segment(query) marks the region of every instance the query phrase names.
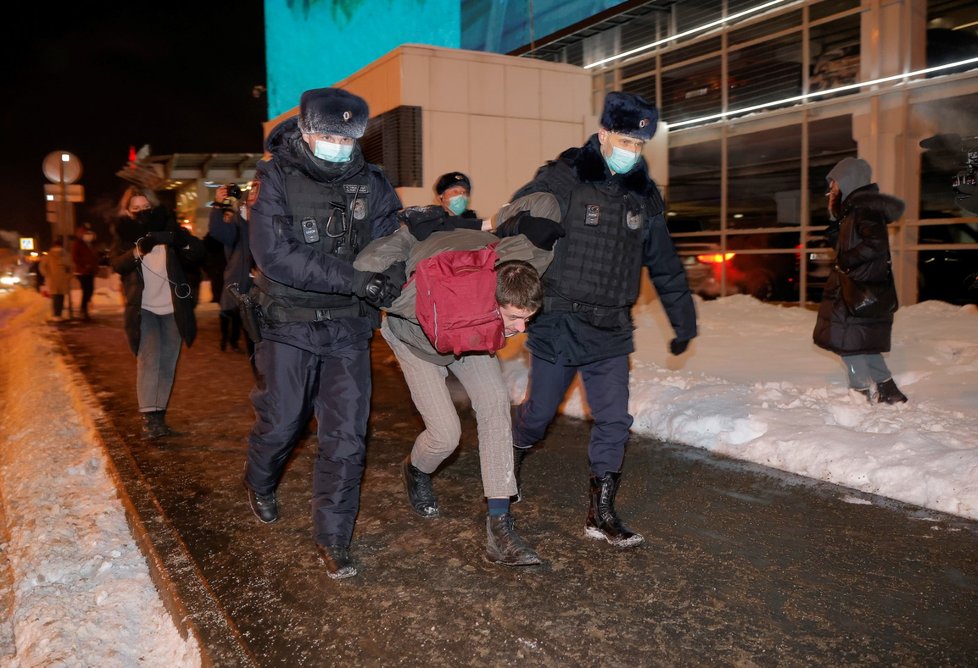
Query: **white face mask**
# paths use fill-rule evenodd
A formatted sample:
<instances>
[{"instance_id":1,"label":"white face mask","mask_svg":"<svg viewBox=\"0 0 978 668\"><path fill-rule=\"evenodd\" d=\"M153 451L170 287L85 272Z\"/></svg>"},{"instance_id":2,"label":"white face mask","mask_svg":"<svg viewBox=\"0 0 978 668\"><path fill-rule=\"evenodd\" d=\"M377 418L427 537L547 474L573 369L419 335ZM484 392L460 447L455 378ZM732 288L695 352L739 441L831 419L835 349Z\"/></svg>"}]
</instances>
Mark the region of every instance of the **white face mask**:
<instances>
[{"instance_id":1,"label":"white face mask","mask_svg":"<svg viewBox=\"0 0 978 668\"><path fill-rule=\"evenodd\" d=\"M353 149L353 144L339 144L322 140L316 140L315 145L314 154L316 157L329 162L340 163L350 161Z\"/></svg>"}]
</instances>

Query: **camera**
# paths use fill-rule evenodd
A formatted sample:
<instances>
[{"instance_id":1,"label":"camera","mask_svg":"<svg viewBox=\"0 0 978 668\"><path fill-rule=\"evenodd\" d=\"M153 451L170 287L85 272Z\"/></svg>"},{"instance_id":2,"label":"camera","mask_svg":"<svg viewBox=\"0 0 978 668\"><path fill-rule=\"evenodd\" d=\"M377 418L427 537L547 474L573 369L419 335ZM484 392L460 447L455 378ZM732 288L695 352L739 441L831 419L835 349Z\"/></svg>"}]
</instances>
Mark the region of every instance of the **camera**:
<instances>
[{"instance_id":1,"label":"camera","mask_svg":"<svg viewBox=\"0 0 978 668\"><path fill-rule=\"evenodd\" d=\"M300 224L305 243L310 244L318 242L320 238L319 232L315 218L307 217L302 220Z\"/></svg>"},{"instance_id":2,"label":"camera","mask_svg":"<svg viewBox=\"0 0 978 668\"><path fill-rule=\"evenodd\" d=\"M226 199L219 202L215 200L211 204L212 207L225 210L232 210L234 207L231 201L232 198L240 200L242 193L241 187L234 183L230 183L223 186L226 190Z\"/></svg>"}]
</instances>

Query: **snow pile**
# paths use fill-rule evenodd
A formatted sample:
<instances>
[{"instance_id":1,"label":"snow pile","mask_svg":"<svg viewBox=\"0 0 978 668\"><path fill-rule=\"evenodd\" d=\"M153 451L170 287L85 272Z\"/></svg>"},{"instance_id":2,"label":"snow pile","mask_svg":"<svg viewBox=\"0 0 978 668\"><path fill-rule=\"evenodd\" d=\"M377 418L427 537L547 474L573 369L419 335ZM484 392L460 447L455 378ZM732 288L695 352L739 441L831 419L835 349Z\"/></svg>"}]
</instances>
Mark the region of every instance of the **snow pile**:
<instances>
[{"instance_id":1,"label":"snow pile","mask_svg":"<svg viewBox=\"0 0 978 668\"><path fill-rule=\"evenodd\" d=\"M0 359L0 414L2 418L0 481L7 531L5 549L7 579L13 582L11 596L7 595L13 639L3 649L5 666L61 665L114 666L200 666L200 657L194 639L182 639L153 586L145 559L134 543L114 485L106 471L107 459L97 439L81 396L87 386L78 382L58 354L43 325L49 304L24 291L0 298L0 324L4 352Z\"/></svg>"}]
</instances>

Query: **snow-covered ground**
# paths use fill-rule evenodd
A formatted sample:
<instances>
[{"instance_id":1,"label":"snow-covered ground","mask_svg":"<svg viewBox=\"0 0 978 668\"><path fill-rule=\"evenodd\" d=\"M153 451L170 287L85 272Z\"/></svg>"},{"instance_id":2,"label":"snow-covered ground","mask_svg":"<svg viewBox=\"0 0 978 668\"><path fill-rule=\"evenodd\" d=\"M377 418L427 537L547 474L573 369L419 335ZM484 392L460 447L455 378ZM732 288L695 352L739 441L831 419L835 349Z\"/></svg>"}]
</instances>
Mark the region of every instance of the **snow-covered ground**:
<instances>
[{"instance_id":1,"label":"snow-covered ground","mask_svg":"<svg viewBox=\"0 0 978 668\"><path fill-rule=\"evenodd\" d=\"M635 431L952 514L978 520L978 308L928 302L903 308L896 314L892 353L886 357L897 383L911 400L903 406L871 404L848 393L840 360L811 344L814 312L766 304L742 295L697 304L701 334L681 358L667 355L667 342L672 335L658 302L641 303L635 310L637 351L633 358L631 406ZM0 603L10 602L10 624L0 627L0 652L5 651L4 665L199 666L199 655L192 641L182 640L167 616L129 531L106 469L106 460L79 397L84 392L45 336L46 300L26 290L0 299L0 334L5 350L0 359L0 448L0 488L7 521L3 550L13 587L0 592ZM501 354L514 401L521 399L527 383L527 356L517 337ZM577 387L565 403L566 414L585 415L585 404ZM95 306L100 309L119 308L118 294L100 288Z\"/></svg>"},{"instance_id":2,"label":"snow-covered ground","mask_svg":"<svg viewBox=\"0 0 978 668\"><path fill-rule=\"evenodd\" d=\"M0 460L0 495L5 523L0 562L0 663L13 667L39 666L162 667L200 666L200 656L194 639L182 639L150 579L147 563L133 540L117 491L105 467L109 465L85 405L88 388L76 378L57 353L45 323L49 309L48 300L25 290L0 297Z\"/></svg>"}]
</instances>

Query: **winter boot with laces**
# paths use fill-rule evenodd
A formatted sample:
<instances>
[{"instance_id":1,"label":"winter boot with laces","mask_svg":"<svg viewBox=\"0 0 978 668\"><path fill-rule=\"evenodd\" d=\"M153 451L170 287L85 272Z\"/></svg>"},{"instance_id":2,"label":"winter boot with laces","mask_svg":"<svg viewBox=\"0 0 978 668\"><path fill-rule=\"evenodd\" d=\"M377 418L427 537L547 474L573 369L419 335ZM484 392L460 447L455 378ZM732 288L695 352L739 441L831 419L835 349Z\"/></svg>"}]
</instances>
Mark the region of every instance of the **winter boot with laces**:
<instances>
[{"instance_id":1,"label":"winter boot with laces","mask_svg":"<svg viewBox=\"0 0 978 668\"><path fill-rule=\"evenodd\" d=\"M409 502L413 510L422 517L427 518L439 517L440 512L433 488L430 474L425 473L412 465L410 453L402 463L402 474Z\"/></svg>"},{"instance_id":2,"label":"winter boot with laces","mask_svg":"<svg viewBox=\"0 0 978 668\"><path fill-rule=\"evenodd\" d=\"M877 384L877 388L878 396L877 401L880 403L894 404L907 402L908 398L899 390L892 378Z\"/></svg>"},{"instance_id":3,"label":"winter boot with laces","mask_svg":"<svg viewBox=\"0 0 978 668\"><path fill-rule=\"evenodd\" d=\"M343 579L357 575L357 570L351 557L349 548L344 546L334 545L330 546L316 545L320 558L326 567L328 576L332 579Z\"/></svg>"},{"instance_id":4,"label":"winter boot with laces","mask_svg":"<svg viewBox=\"0 0 978 668\"><path fill-rule=\"evenodd\" d=\"M277 498L275 490L268 494L259 494L253 490L245 483L249 504L254 514L261 522L266 524L275 522L279 519L279 515L277 503Z\"/></svg>"},{"instance_id":5,"label":"winter boot with laces","mask_svg":"<svg viewBox=\"0 0 978 668\"><path fill-rule=\"evenodd\" d=\"M511 566L536 565L541 563L541 559L533 549L515 532L513 515L508 513L498 516L487 516L487 545L486 552L489 559L493 562Z\"/></svg>"},{"instance_id":6,"label":"winter boot with laces","mask_svg":"<svg viewBox=\"0 0 978 668\"><path fill-rule=\"evenodd\" d=\"M143 427L142 426L144 437L148 440L154 440L174 434L166 424L164 411L151 411L142 413Z\"/></svg>"},{"instance_id":7,"label":"winter boot with laces","mask_svg":"<svg viewBox=\"0 0 978 668\"><path fill-rule=\"evenodd\" d=\"M586 521L585 531L587 536L594 539L605 540L612 545L618 547L630 547L643 543L644 537L632 531L621 522L616 513L614 506L614 502L620 482L621 471L617 472L608 472L602 477L590 476L590 506Z\"/></svg>"}]
</instances>

